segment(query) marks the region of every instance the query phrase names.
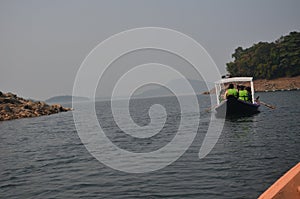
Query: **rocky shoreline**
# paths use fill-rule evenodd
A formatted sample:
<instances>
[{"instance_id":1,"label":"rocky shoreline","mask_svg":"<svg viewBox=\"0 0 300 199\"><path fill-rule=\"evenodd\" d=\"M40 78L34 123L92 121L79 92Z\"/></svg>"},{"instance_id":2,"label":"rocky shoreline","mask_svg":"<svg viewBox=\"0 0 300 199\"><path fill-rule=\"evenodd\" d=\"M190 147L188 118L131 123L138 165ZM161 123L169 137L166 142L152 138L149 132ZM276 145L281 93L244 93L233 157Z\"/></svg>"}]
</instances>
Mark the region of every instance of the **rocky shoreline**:
<instances>
[{"instance_id":1,"label":"rocky shoreline","mask_svg":"<svg viewBox=\"0 0 300 199\"><path fill-rule=\"evenodd\" d=\"M47 115L56 114L56 113L69 111L72 109L63 107L59 104L57 104L49 105L44 102L38 101L27 100L16 95L12 93L2 93L0 90L0 121L4 121L8 120L24 118L36 117L44 115Z\"/></svg>"},{"instance_id":2,"label":"rocky shoreline","mask_svg":"<svg viewBox=\"0 0 300 199\"><path fill-rule=\"evenodd\" d=\"M262 79L254 80L254 84L255 92L261 92L280 91L285 91L296 90L300 90L300 76L295 76L297 77L286 77L269 80L265 79ZM215 89L213 88L212 90L203 92L202 94L215 94Z\"/></svg>"},{"instance_id":3,"label":"rocky shoreline","mask_svg":"<svg viewBox=\"0 0 300 199\"><path fill-rule=\"evenodd\" d=\"M299 90L300 88L300 76L295 76L297 77L287 77L269 80L263 79L255 80L254 83L254 87L256 92L260 92L277 91L282 91L287 90L285 91L294 90Z\"/></svg>"}]
</instances>

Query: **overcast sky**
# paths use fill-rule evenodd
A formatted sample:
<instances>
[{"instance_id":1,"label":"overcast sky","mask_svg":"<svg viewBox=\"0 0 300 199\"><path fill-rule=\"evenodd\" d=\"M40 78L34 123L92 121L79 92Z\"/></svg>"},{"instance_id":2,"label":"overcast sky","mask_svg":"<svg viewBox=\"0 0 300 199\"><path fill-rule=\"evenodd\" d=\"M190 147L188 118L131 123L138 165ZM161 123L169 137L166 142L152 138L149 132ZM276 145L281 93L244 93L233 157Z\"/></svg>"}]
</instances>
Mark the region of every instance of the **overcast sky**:
<instances>
[{"instance_id":1,"label":"overcast sky","mask_svg":"<svg viewBox=\"0 0 300 199\"><path fill-rule=\"evenodd\" d=\"M206 49L220 69L221 73L225 73L225 64L231 60L231 55L237 46L248 47L260 41L273 41L281 36L300 29L300 0L209 0L205 1L197 0L123 0L117 1L109 0L105 1L95 0L38 0L32 1L0 0L0 91L16 93L21 96L43 100L56 95L72 94L73 82L80 65L89 52L99 43L112 35L131 28L151 26L169 28L179 31L192 37Z\"/></svg>"}]
</instances>

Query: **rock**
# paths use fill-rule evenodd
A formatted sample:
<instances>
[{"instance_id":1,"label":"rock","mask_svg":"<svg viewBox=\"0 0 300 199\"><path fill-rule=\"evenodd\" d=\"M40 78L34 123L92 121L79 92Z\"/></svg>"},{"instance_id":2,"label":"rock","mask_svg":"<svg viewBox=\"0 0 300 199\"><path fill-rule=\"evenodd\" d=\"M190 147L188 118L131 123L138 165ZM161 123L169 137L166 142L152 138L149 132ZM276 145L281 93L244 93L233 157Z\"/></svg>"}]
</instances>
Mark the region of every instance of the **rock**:
<instances>
[{"instance_id":1,"label":"rock","mask_svg":"<svg viewBox=\"0 0 300 199\"><path fill-rule=\"evenodd\" d=\"M6 98L8 97L4 98L2 103L6 103L15 104L20 104L21 102L16 99L12 98Z\"/></svg>"},{"instance_id":2,"label":"rock","mask_svg":"<svg viewBox=\"0 0 300 199\"><path fill-rule=\"evenodd\" d=\"M72 108L66 108L62 106L59 104L49 105L44 102L43 102L28 100L18 97L15 94L9 93L6 94L1 92L0 99L0 121L30 117L36 117L44 115L48 115L72 110L70 109Z\"/></svg>"},{"instance_id":3,"label":"rock","mask_svg":"<svg viewBox=\"0 0 300 199\"><path fill-rule=\"evenodd\" d=\"M41 107L49 107L49 105L44 102L40 102Z\"/></svg>"},{"instance_id":4,"label":"rock","mask_svg":"<svg viewBox=\"0 0 300 199\"><path fill-rule=\"evenodd\" d=\"M12 113L14 111L7 105L2 109L5 111L9 113Z\"/></svg>"},{"instance_id":5,"label":"rock","mask_svg":"<svg viewBox=\"0 0 300 199\"><path fill-rule=\"evenodd\" d=\"M31 110L33 108L29 105L27 104L23 106L24 109L28 109Z\"/></svg>"},{"instance_id":6,"label":"rock","mask_svg":"<svg viewBox=\"0 0 300 199\"><path fill-rule=\"evenodd\" d=\"M30 100L29 101L28 100L26 104L30 106L34 106L35 104L35 102L34 102Z\"/></svg>"},{"instance_id":7,"label":"rock","mask_svg":"<svg viewBox=\"0 0 300 199\"><path fill-rule=\"evenodd\" d=\"M54 104L53 103L52 108L57 111L62 112L70 111L72 109L68 108L65 108L63 107L59 104Z\"/></svg>"},{"instance_id":8,"label":"rock","mask_svg":"<svg viewBox=\"0 0 300 199\"><path fill-rule=\"evenodd\" d=\"M14 94L9 92L9 93L6 94L7 97L12 98L17 98L17 95Z\"/></svg>"}]
</instances>

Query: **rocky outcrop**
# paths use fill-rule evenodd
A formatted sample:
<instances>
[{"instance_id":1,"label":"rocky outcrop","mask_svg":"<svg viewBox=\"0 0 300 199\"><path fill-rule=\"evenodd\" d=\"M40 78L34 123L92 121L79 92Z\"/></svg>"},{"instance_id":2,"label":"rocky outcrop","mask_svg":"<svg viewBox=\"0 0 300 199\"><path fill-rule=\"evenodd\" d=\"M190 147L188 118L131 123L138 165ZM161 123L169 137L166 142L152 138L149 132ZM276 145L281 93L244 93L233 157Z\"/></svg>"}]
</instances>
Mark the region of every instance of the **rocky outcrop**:
<instances>
[{"instance_id":1,"label":"rocky outcrop","mask_svg":"<svg viewBox=\"0 0 300 199\"><path fill-rule=\"evenodd\" d=\"M72 109L63 107L59 104L57 104L49 105L44 102L28 100L22 98L17 96L17 95L10 93L4 93L0 92L0 121L10 120L15 119L32 117L36 117L44 115L48 115L57 113L62 112L70 111Z\"/></svg>"}]
</instances>

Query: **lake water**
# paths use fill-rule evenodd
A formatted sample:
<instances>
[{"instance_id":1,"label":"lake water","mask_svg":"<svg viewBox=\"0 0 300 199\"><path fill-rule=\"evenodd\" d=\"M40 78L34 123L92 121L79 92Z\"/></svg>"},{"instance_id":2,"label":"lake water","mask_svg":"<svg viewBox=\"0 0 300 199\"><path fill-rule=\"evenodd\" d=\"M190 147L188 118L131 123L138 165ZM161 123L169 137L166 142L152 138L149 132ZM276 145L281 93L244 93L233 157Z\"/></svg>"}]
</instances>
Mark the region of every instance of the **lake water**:
<instances>
[{"instance_id":1,"label":"lake water","mask_svg":"<svg viewBox=\"0 0 300 199\"><path fill-rule=\"evenodd\" d=\"M148 173L132 174L114 170L101 163L90 154L82 143L76 131L71 111L49 116L0 122L0 198L212 198L256 198L277 179L300 160L300 91L281 92L257 93L262 101L276 106L275 111L265 107L260 107L261 113L251 117L226 120L221 136L212 151L203 159L198 158L199 149L208 126L210 114L203 110L209 106L209 96L199 96L201 111L200 125L196 138L188 150L177 161L162 169ZM150 104L161 103L166 108L168 115L166 124L160 133L147 140L136 139L120 131L109 115L108 102L96 102L96 109L100 123L106 131L107 136L119 147L132 152L150 152L166 145L174 136L178 127L178 103L176 98L166 97L153 99L135 100L131 103L132 117L135 122L140 125L145 125L150 122L147 110ZM186 125L185 131L189 134L190 128ZM193 121L193 110L189 116Z\"/></svg>"}]
</instances>

